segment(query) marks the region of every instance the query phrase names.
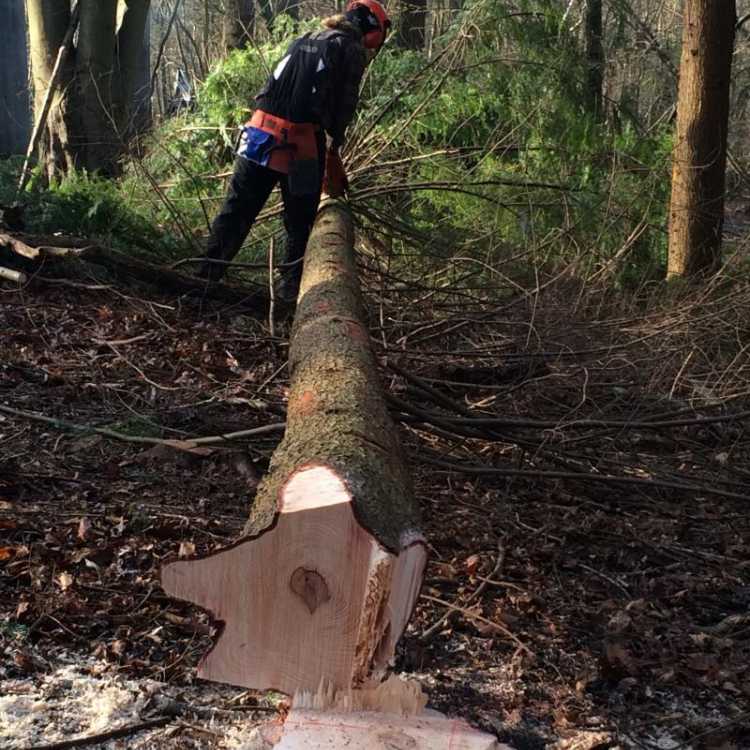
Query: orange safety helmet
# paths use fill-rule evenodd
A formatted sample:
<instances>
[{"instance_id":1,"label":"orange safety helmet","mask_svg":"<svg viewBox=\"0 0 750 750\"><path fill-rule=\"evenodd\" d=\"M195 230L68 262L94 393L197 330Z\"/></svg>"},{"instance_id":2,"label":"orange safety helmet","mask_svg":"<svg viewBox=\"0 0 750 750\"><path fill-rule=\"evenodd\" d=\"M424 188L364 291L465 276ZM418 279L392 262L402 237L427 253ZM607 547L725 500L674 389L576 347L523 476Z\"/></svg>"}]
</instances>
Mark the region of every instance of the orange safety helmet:
<instances>
[{"instance_id":1,"label":"orange safety helmet","mask_svg":"<svg viewBox=\"0 0 750 750\"><path fill-rule=\"evenodd\" d=\"M367 19L370 23L371 29L367 30L363 29L363 43L366 48L379 50L384 43L390 28L391 22L385 9L381 3L376 0L351 0L346 7L346 12L354 11L360 8L366 9L367 13Z\"/></svg>"}]
</instances>

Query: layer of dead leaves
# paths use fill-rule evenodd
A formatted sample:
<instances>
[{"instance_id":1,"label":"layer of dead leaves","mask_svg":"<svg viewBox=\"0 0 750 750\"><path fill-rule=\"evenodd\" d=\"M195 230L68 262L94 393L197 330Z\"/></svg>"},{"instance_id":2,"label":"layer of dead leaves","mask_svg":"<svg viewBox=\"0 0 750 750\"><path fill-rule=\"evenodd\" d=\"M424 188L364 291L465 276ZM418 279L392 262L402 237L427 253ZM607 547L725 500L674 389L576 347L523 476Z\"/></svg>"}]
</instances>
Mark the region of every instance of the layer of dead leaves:
<instances>
[{"instance_id":1,"label":"layer of dead leaves","mask_svg":"<svg viewBox=\"0 0 750 750\"><path fill-rule=\"evenodd\" d=\"M750 689L750 545L745 501L658 489L482 475L468 477L423 461L440 454L455 462L522 465L557 436L523 449L511 440L446 440L423 426L405 427L432 554L423 596L399 655L398 668L417 675L428 689L434 708L466 716L519 749L591 750L617 747L730 749L750 746L747 710ZM0 412L0 681L36 679L53 668L57 653L75 651L116 673L186 686L195 682L195 666L216 633L206 614L164 596L159 584L159 567L167 559L215 550L236 537L276 441L271 438L194 453L112 440ZM123 289L0 290L0 405L133 435L178 439L217 434L282 420L286 393L284 340L271 340L259 322ZM571 369L569 363L520 370L509 382L492 378L492 367L507 374L509 361L485 345L481 359L454 357L461 368L446 371L446 351L466 350L484 336L478 331L470 340L432 339L408 351L414 371L452 384L435 384L446 396L468 406L555 419L575 408L578 417L633 413L633 404L657 398L637 360ZM748 442L741 428L718 435L698 428L675 435L597 435L563 447L589 468L607 444L620 456L656 471L688 471L709 481L723 465L703 458L726 453L738 467L748 469ZM541 350L559 342L559 330L537 321ZM399 378L389 384L401 396L420 401ZM567 341L570 349L596 346L591 329L585 342ZM502 339L518 338L510 325Z\"/></svg>"}]
</instances>

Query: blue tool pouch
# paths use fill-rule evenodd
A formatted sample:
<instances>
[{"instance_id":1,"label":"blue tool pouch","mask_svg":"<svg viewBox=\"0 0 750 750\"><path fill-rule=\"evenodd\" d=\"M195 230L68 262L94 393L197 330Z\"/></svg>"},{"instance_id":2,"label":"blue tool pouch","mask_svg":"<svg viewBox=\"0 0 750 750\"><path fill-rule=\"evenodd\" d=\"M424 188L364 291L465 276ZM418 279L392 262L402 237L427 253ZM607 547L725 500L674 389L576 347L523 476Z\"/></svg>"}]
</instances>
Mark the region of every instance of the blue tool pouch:
<instances>
[{"instance_id":1,"label":"blue tool pouch","mask_svg":"<svg viewBox=\"0 0 750 750\"><path fill-rule=\"evenodd\" d=\"M247 126L243 129L237 153L237 155L267 168L269 162L271 151L276 145L275 138L271 134L257 128L251 126Z\"/></svg>"}]
</instances>

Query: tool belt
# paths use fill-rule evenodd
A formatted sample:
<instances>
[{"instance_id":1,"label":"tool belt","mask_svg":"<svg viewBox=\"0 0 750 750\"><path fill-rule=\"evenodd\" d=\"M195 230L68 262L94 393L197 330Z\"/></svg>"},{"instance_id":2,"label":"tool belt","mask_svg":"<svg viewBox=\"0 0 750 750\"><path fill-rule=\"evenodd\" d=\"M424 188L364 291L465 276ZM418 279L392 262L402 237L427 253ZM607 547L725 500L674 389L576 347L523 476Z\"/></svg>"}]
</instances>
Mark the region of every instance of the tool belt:
<instances>
[{"instance_id":1,"label":"tool belt","mask_svg":"<svg viewBox=\"0 0 750 750\"><path fill-rule=\"evenodd\" d=\"M243 143L247 142L251 147L243 154L241 143L240 154L269 168L284 174L290 174L303 166L301 162L315 162L317 175L319 158L318 143L318 136L320 125L312 123L295 123L262 111L258 109L246 125L243 135ZM255 131L260 131L271 138L265 138Z\"/></svg>"}]
</instances>

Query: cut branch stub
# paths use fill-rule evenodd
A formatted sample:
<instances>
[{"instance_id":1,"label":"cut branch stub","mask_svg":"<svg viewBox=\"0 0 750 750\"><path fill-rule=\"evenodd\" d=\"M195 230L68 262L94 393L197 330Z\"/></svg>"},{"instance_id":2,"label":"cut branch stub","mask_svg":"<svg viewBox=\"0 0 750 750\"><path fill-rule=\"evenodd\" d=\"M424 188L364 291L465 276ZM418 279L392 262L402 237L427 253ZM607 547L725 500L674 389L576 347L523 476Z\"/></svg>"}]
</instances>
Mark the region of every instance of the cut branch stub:
<instances>
[{"instance_id":1,"label":"cut branch stub","mask_svg":"<svg viewBox=\"0 0 750 750\"><path fill-rule=\"evenodd\" d=\"M259 488L245 532L249 537L235 546L204 559L172 563L162 570L162 583L169 594L198 603L224 624L223 633L198 670L201 677L259 689L274 688L290 694L328 684L344 690L360 687L384 674L415 604L421 583L426 557L411 486L394 425L387 412L364 318L354 261L352 220L345 208L333 203L320 212L308 247L298 309L290 346L291 385L285 438L274 455L268 476Z\"/></svg>"}]
</instances>

